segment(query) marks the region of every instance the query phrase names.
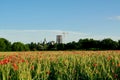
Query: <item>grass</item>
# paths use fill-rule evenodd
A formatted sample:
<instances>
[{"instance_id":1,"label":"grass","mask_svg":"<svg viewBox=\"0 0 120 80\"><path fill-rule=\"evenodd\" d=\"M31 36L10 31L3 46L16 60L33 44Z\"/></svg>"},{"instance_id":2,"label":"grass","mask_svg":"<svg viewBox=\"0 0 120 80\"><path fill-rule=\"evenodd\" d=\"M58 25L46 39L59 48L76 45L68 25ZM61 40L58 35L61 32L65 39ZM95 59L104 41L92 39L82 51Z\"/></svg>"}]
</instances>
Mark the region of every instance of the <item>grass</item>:
<instances>
[{"instance_id":1,"label":"grass","mask_svg":"<svg viewBox=\"0 0 120 80\"><path fill-rule=\"evenodd\" d=\"M119 80L120 78L120 51L43 51L41 52L1 52L0 55L0 80Z\"/></svg>"}]
</instances>

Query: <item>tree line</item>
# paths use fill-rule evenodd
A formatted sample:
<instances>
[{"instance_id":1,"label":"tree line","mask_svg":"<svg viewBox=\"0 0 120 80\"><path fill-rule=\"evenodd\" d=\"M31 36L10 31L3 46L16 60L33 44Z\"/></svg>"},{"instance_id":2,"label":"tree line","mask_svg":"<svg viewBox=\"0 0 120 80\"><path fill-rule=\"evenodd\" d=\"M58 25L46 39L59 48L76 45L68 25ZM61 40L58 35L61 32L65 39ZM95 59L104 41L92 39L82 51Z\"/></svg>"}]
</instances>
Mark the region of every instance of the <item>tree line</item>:
<instances>
[{"instance_id":1,"label":"tree line","mask_svg":"<svg viewBox=\"0 0 120 80\"><path fill-rule=\"evenodd\" d=\"M64 43L66 44L62 43L59 43L59 44L52 41L52 42L45 43L43 42L44 43L37 42L39 43L30 42L32 43L25 44L21 42L16 42L12 43L6 39L4 38L0 38L0 51L39 51L54 50L120 50L120 40L116 41L112 40L113 39L108 38L101 40L87 39L89 38L84 39L80 39L78 42L72 41L74 42Z\"/></svg>"}]
</instances>

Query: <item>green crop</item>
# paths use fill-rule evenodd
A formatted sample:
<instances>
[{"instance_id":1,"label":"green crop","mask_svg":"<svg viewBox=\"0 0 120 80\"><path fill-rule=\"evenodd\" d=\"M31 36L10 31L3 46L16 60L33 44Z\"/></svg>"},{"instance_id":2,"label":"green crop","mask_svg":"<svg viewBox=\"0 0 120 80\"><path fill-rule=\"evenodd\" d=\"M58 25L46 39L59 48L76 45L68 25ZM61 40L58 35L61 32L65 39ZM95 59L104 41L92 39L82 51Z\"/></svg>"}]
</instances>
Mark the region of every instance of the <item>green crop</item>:
<instances>
[{"instance_id":1,"label":"green crop","mask_svg":"<svg viewBox=\"0 0 120 80\"><path fill-rule=\"evenodd\" d=\"M0 80L119 80L120 78L120 51L45 51L41 52L14 52L12 53L8 52L4 53L0 53Z\"/></svg>"}]
</instances>

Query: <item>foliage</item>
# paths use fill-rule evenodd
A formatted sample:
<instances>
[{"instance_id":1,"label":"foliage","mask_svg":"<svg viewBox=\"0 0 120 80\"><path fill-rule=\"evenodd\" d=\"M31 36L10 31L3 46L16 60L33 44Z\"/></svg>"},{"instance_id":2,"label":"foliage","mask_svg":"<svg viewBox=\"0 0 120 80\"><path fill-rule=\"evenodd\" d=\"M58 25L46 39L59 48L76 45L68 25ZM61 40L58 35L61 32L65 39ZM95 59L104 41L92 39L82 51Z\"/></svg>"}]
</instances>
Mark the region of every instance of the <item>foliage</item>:
<instances>
[{"instance_id":1,"label":"foliage","mask_svg":"<svg viewBox=\"0 0 120 80\"><path fill-rule=\"evenodd\" d=\"M24 43L18 42L14 42L12 45L12 50L15 51L28 51L29 49L29 47L28 46L23 44Z\"/></svg>"},{"instance_id":2,"label":"foliage","mask_svg":"<svg viewBox=\"0 0 120 80\"><path fill-rule=\"evenodd\" d=\"M74 42L64 43L65 44L62 43L58 44L53 41L46 43L42 42L44 43L37 42L39 43L30 42L32 43L25 44L21 42L15 42L12 44L7 40L3 38L0 38L0 51L39 51L54 50L120 50L120 40L116 41L111 40L113 39L108 38L101 40L87 39L89 38L84 39L80 39L78 42L72 41Z\"/></svg>"},{"instance_id":3,"label":"foliage","mask_svg":"<svg viewBox=\"0 0 120 80\"><path fill-rule=\"evenodd\" d=\"M10 51L11 49L11 43L7 40L3 38L0 38L0 51Z\"/></svg>"}]
</instances>

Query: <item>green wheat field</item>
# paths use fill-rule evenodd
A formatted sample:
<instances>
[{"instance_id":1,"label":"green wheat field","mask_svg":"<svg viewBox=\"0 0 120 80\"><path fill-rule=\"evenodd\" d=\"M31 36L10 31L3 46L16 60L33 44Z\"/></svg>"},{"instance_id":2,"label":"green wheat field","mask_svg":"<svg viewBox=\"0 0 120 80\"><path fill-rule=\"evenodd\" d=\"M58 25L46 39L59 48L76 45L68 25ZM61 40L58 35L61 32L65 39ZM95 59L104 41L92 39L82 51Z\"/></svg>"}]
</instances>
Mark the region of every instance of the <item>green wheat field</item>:
<instances>
[{"instance_id":1,"label":"green wheat field","mask_svg":"<svg viewBox=\"0 0 120 80\"><path fill-rule=\"evenodd\" d=\"M43 51L39 52L1 52L0 55L0 80L120 80L120 51Z\"/></svg>"}]
</instances>

